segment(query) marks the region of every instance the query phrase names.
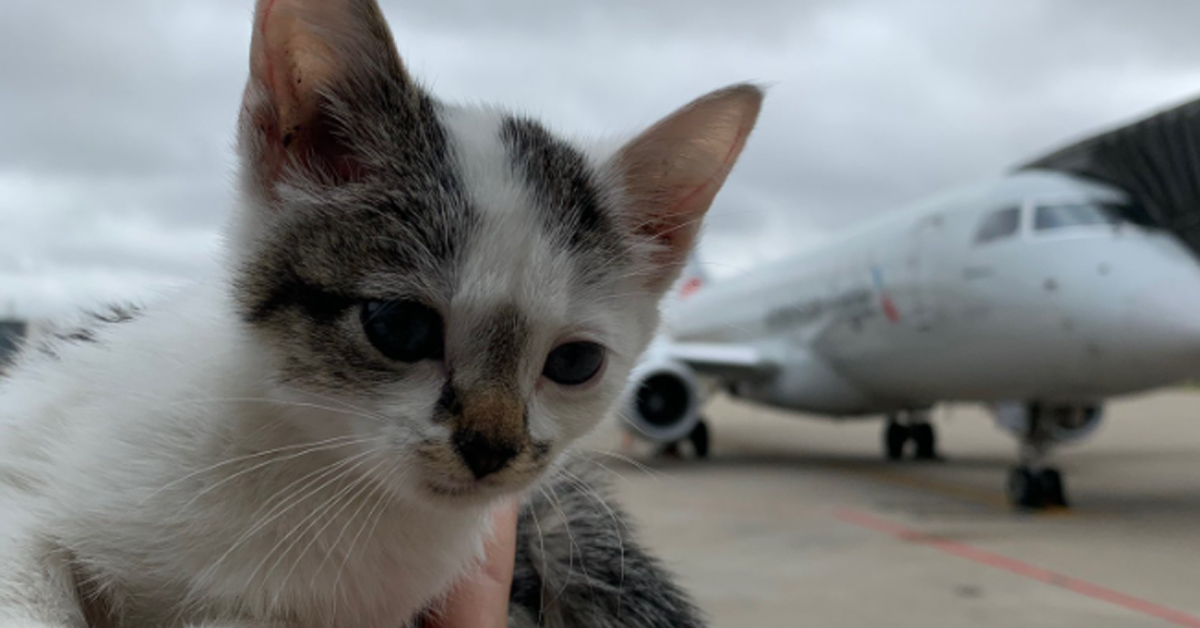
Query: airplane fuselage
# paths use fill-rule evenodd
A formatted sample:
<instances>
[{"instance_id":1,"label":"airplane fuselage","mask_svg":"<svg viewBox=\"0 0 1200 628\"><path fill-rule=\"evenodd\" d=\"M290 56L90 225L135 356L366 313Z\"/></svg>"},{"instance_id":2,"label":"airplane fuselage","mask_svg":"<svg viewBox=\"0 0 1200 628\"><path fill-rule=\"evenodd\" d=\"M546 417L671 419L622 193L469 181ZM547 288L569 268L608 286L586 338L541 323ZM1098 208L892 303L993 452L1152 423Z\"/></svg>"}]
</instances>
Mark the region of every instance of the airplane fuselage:
<instances>
[{"instance_id":1,"label":"airplane fuselage","mask_svg":"<svg viewBox=\"0 0 1200 628\"><path fill-rule=\"evenodd\" d=\"M670 336L677 341L752 345L780 366L769 379L738 384L737 395L780 406L831 415L856 415L927 406L937 402L1022 400L1089 401L1166 385L1196 374L1200 364L1200 264L1173 236L1119 218L1112 209L1128 202L1118 190L1053 172L1023 172L903 210L816 249L737 278L711 284L672 308L668 321Z\"/></svg>"}]
</instances>

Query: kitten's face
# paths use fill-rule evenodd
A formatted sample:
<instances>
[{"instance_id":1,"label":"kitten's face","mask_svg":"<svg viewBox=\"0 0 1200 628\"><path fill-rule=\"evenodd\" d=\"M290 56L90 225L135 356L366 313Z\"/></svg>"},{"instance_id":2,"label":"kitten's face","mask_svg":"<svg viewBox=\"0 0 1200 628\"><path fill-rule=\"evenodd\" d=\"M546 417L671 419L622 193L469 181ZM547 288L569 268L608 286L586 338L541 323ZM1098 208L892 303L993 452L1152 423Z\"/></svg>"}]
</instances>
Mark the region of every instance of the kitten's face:
<instances>
[{"instance_id":1,"label":"kitten's face","mask_svg":"<svg viewBox=\"0 0 1200 628\"><path fill-rule=\"evenodd\" d=\"M658 326L657 304L691 245L698 222L748 134L758 109L759 91L744 86L709 96L665 120L611 157L590 156L533 122L493 110L453 108L437 103L407 78L376 6L369 0L264 0L259 3L252 63L241 127L245 204L233 239L238 267L235 292L245 320L271 363L280 397L323 411L296 411L292 420L315 440L346 439L347 464L380 478L397 493L447 503L470 503L522 488L540 476L566 446L595 425L616 401L630 369Z\"/></svg>"},{"instance_id":2,"label":"kitten's face","mask_svg":"<svg viewBox=\"0 0 1200 628\"><path fill-rule=\"evenodd\" d=\"M657 323L657 294L648 290L633 257L633 244L619 234L599 178L582 154L531 124L488 112L430 109L438 115L421 122L438 128L440 155L428 155L429 176L392 175L322 190L319 186L285 201L287 212L266 221L245 262L237 292L251 322L275 357L280 382L304 402L348 409L305 426L321 439L355 434L382 457L399 461L408 481L437 496L519 486L537 477L562 449L605 415Z\"/></svg>"}]
</instances>

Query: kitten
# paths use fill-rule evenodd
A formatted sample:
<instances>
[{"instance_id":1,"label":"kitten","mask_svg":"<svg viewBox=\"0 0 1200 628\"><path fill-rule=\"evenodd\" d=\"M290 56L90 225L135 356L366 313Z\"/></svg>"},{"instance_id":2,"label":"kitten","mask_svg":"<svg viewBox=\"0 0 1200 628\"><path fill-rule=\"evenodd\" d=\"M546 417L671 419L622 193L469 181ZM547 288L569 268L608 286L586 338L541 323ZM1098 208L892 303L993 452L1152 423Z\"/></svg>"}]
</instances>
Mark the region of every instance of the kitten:
<instances>
[{"instance_id":1,"label":"kitten","mask_svg":"<svg viewBox=\"0 0 1200 628\"><path fill-rule=\"evenodd\" d=\"M690 602L629 536L628 524L571 461L566 449L610 410L658 324L657 304L689 252L704 214L746 142L762 101L757 87L732 86L692 102L609 155L577 148L530 119L496 109L457 107L438 102L408 77L375 0L259 0L239 133L242 194L228 233L224 274L139 313L108 316L95 330L62 333L41 352L27 352L0 392L0 628L248 626L391 628L427 610L479 558L492 504L504 496L524 493L511 626L700 626Z\"/></svg>"}]
</instances>

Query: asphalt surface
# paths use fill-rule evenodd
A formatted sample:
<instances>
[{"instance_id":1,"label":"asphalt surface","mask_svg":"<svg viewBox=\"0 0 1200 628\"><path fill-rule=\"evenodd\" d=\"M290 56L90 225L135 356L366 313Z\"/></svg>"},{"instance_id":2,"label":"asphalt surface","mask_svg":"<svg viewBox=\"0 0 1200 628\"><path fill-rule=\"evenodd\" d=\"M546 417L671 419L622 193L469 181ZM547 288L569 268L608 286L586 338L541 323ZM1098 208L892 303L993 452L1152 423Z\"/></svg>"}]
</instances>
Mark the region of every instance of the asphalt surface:
<instances>
[{"instance_id":1,"label":"asphalt surface","mask_svg":"<svg viewBox=\"0 0 1200 628\"><path fill-rule=\"evenodd\" d=\"M880 421L838 423L716 400L706 410L712 421L713 453L709 460L656 460L643 444L623 451L616 429L602 430L590 444L629 458L601 458L616 473L619 496L640 522L647 541L683 579L718 627L1075 627L1200 626L1200 391L1175 391L1110 403L1104 426L1087 442L1058 450L1055 457L1065 477L1072 509L1029 515L1010 510L1003 491L1007 471L1016 458L1016 445L978 407L940 407L935 416L944 462L883 462Z\"/></svg>"}]
</instances>

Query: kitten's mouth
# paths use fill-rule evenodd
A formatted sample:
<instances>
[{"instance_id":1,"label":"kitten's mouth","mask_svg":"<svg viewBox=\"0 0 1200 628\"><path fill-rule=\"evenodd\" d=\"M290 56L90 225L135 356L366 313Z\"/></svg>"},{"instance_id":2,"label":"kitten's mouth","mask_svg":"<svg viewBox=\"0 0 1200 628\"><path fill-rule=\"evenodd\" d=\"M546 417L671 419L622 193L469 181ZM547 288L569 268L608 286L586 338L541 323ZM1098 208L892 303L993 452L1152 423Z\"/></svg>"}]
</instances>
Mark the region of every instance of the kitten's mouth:
<instances>
[{"instance_id":1,"label":"kitten's mouth","mask_svg":"<svg viewBox=\"0 0 1200 628\"><path fill-rule=\"evenodd\" d=\"M520 481L497 481L490 478L486 480L467 483L452 483L440 480L424 480L421 484L426 492L437 498L458 501L472 501L476 499L493 499L499 496L519 492L526 486L526 482Z\"/></svg>"},{"instance_id":2,"label":"kitten's mouth","mask_svg":"<svg viewBox=\"0 0 1200 628\"><path fill-rule=\"evenodd\" d=\"M435 495L442 497L458 498L480 494L482 487L477 485L465 486L450 486L430 481L426 481L424 484L426 490Z\"/></svg>"}]
</instances>

